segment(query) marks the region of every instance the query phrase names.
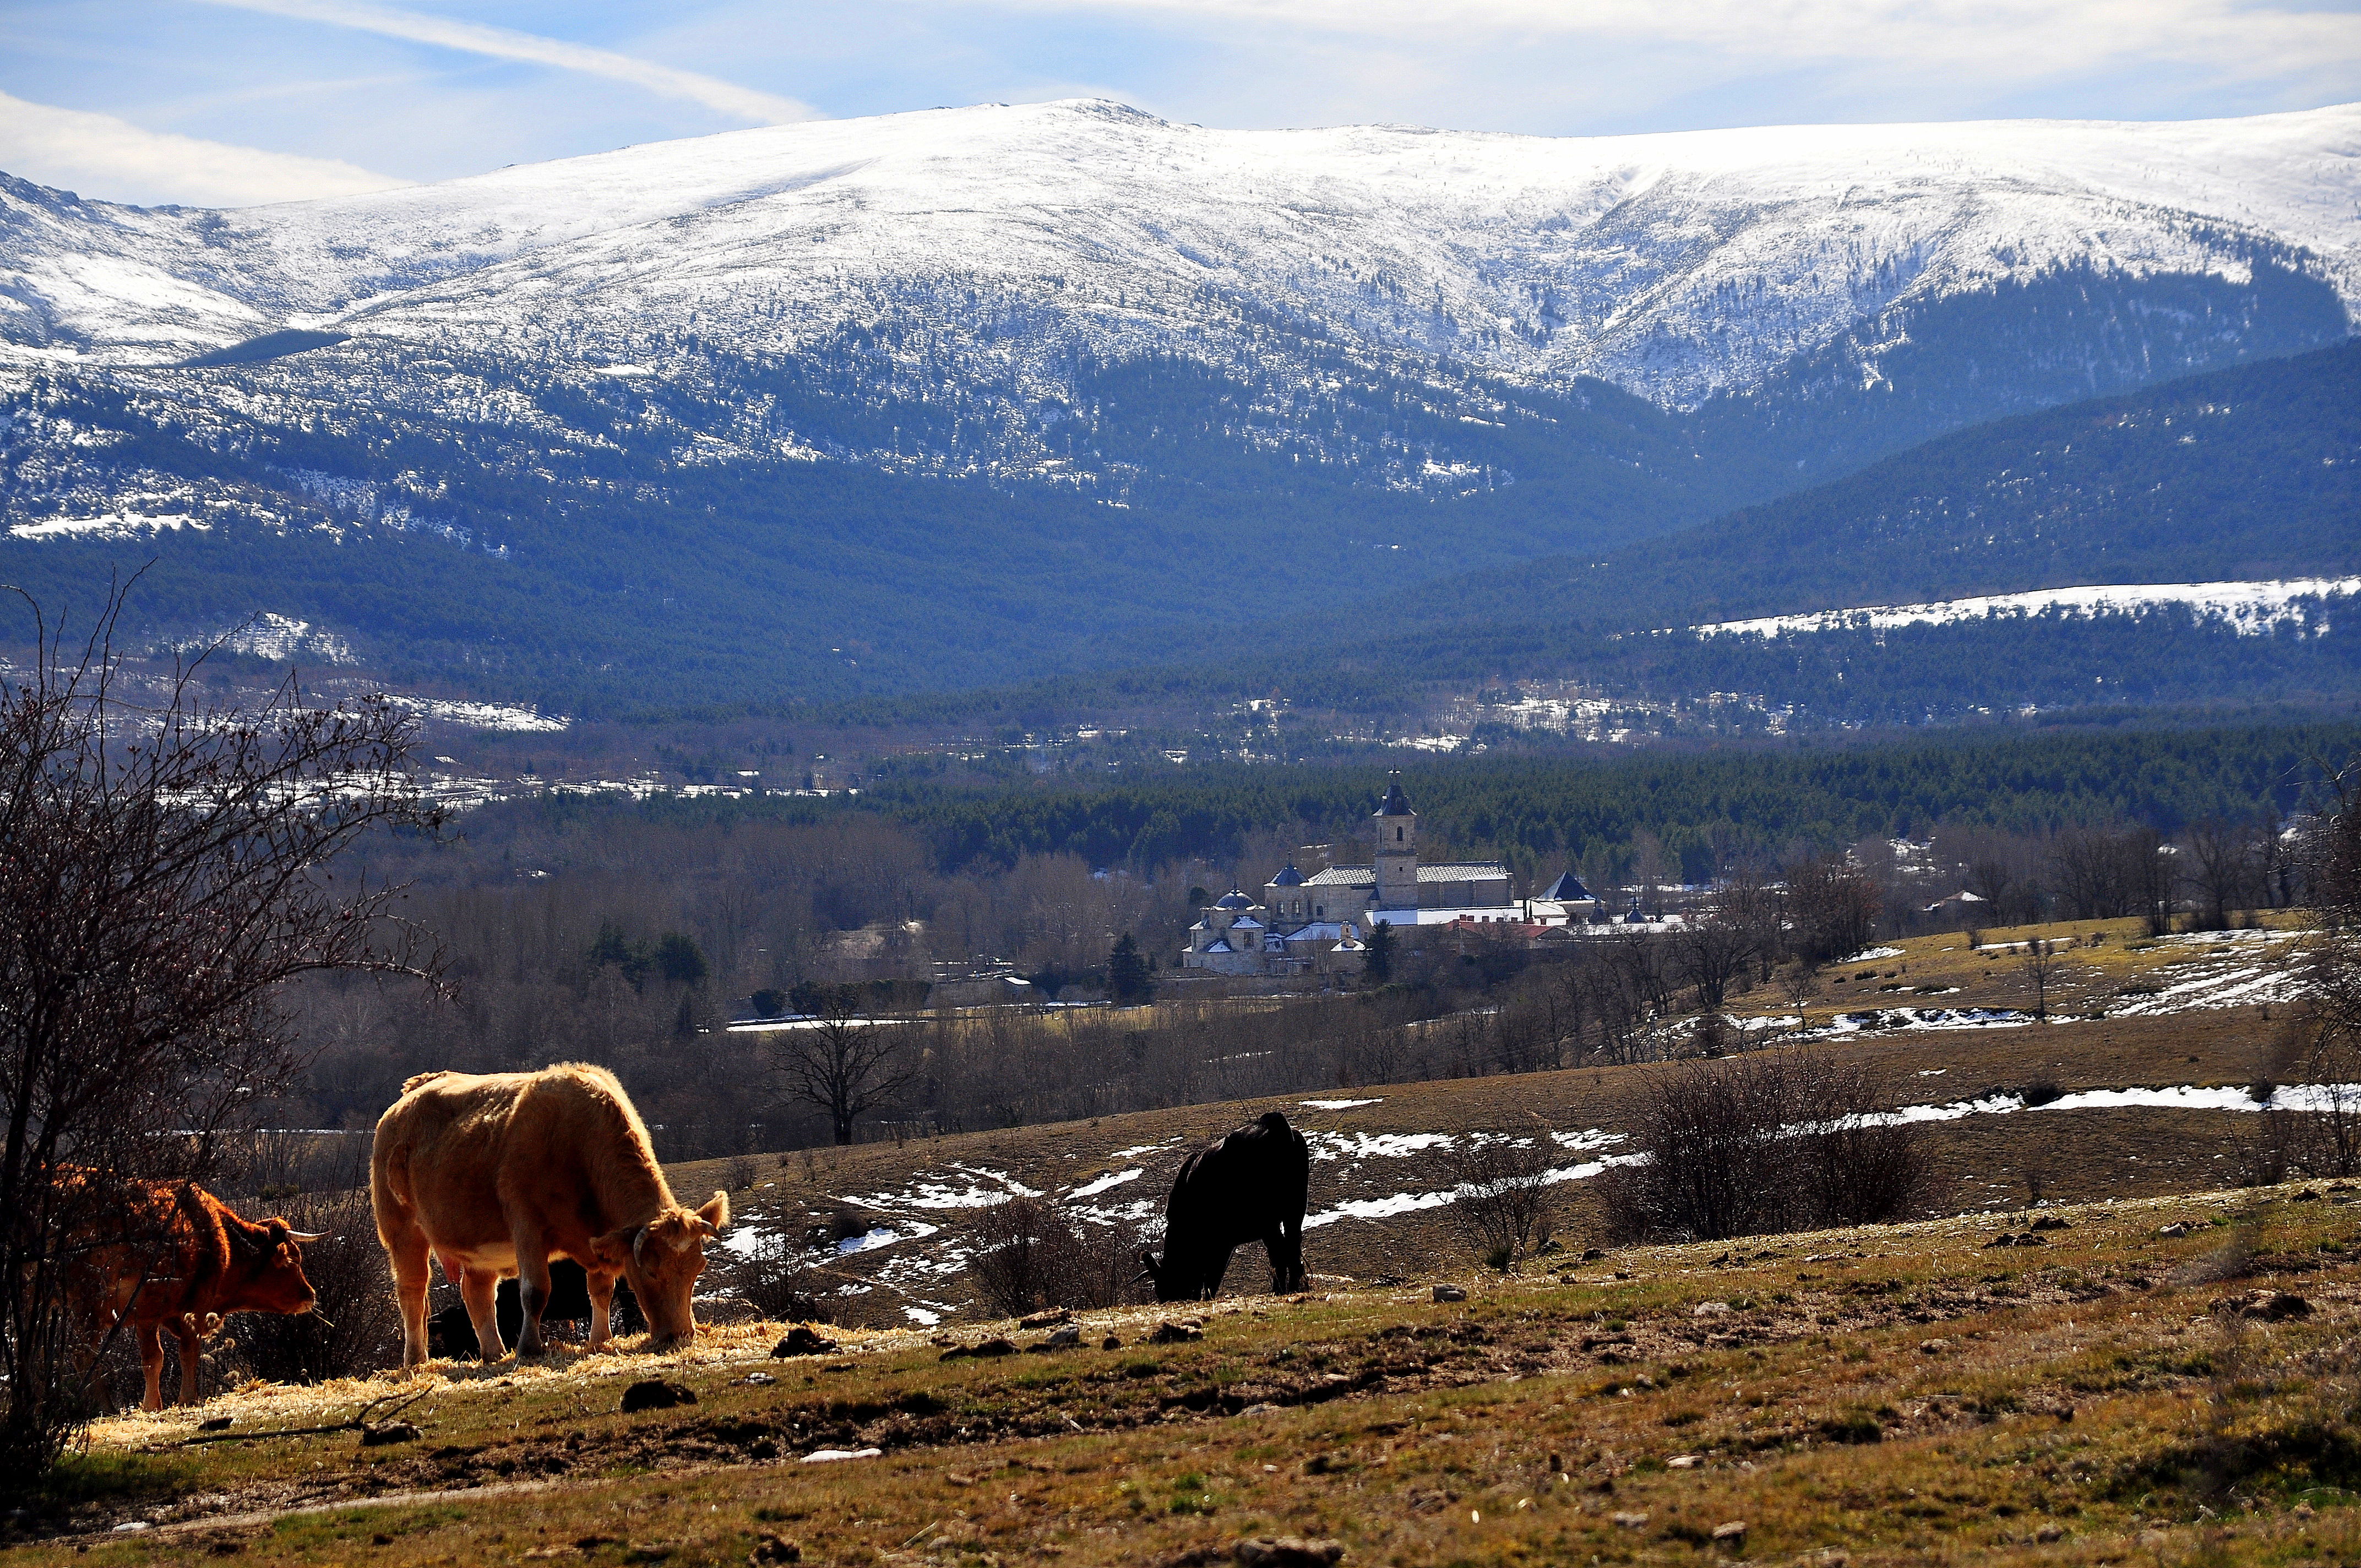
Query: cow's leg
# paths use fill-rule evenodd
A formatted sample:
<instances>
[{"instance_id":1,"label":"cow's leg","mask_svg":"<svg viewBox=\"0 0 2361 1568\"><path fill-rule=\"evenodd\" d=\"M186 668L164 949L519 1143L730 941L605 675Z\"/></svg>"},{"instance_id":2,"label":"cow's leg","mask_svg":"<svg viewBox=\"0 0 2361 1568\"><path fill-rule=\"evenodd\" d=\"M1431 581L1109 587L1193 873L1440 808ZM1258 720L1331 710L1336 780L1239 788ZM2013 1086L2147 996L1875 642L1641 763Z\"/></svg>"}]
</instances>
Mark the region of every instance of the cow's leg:
<instances>
[{"instance_id":1,"label":"cow's leg","mask_svg":"<svg viewBox=\"0 0 2361 1568\"><path fill-rule=\"evenodd\" d=\"M458 1283L461 1296L478 1336L480 1359L488 1364L501 1360L507 1352L497 1323L497 1274L489 1269L468 1266L462 1269Z\"/></svg>"},{"instance_id":2,"label":"cow's leg","mask_svg":"<svg viewBox=\"0 0 2361 1568\"><path fill-rule=\"evenodd\" d=\"M593 1352L606 1349L611 1336L611 1307L620 1275L589 1270L586 1276L586 1285L592 1310L588 1348Z\"/></svg>"},{"instance_id":3,"label":"cow's leg","mask_svg":"<svg viewBox=\"0 0 2361 1568\"><path fill-rule=\"evenodd\" d=\"M1263 1238L1271 1266L1273 1293L1285 1294L1299 1292L1305 1288L1305 1275L1302 1264L1301 1230L1280 1223Z\"/></svg>"},{"instance_id":4,"label":"cow's leg","mask_svg":"<svg viewBox=\"0 0 2361 1568\"><path fill-rule=\"evenodd\" d=\"M160 1385L163 1354L160 1339L160 1324L152 1321L141 1321L136 1323L134 1332L145 1375L145 1389L142 1409L148 1411L159 1410L162 1406Z\"/></svg>"},{"instance_id":5,"label":"cow's leg","mask_svg":"<svg viewBox=\"0 0 2361 1568\"><path fill-rule=\"evenodd\" d=\"M195 1321L189 1315L174 1321L173 1329L179 1350L181 1375L181 1403L190 1406L198 1402L202 1346L202 1335Z\"/></svg>"},{"instance_id":6,"label":"cow's leg","mask_svg":"<svg viewBox=\"0 0 2361 1568\"><path fill-rule=\"evenodd\" d=\"M515 1239L519 1277L519 1301L522 1312L517 1349L520 1358L545 1354L541 1321L551 1297L551 1276L546 1244L538 1234L528 1237L521 1234Z\"/></svg>"},{"instance_id":7,"label":"cow's leg","mask_svg":"<svg viewBox=\"0 0 2361 1568\"><path fill-rule=\"evenodd\" d=\"M1215 1248L1207 1255L1200 1278L1199 1299L1211 1299L1218 1297L1235 1248L1233 1245Z\"/></svg>"},{"instance_id":8,"label":"cow's leg","mask_svg":"<svg viewBox=\"0 0 2361 1568\"><path fill-rule=\"evenodd\" d=\"M432 1355L427 1325L427 1305L431 1285L430 1251L422 1239L416 1243L390 1248L390 1261L403 1328L402 1368L405 1372L427 1360Z\"/></svg>"}]
</instances>

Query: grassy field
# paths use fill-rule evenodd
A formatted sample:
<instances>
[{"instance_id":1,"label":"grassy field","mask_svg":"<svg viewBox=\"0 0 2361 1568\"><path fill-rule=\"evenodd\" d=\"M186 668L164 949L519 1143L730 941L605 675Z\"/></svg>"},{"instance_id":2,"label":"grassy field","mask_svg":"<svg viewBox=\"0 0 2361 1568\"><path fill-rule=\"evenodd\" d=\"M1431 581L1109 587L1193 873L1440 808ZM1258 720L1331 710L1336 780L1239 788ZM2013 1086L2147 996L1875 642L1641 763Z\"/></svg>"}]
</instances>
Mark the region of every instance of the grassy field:
<instances>
[{"instance_id":1,"label":"grassy field","mask_svg":"<svg viewBox=\"0 0 2361 1568\"><path fill-rule=\"evenodd\" d=\"M1436 1304L1424 1288L1228 1299L1191 1313L1203 1337L1154 1343L1169 1308L1084 1314L1082 1348L954 1359L917 1332L849 1333L837 1353L774 1361L766 1327L715 1331L687 1354L565 1357L543 1365L424 1373L414 1441L364 1448L355 1435L209 1442L195 1420L230 1415L229 1437L339 1419L397 1382L234 1393L200 1410L111 1421L60 1480L83 1536L16 1548L18 1562L744 1563L775 1537L809 1563L1208 1563L1264 1534L1323 1538L1362 1563L2348 1563L2361 1556L2361 1428L2356 1428L2356 1195L2341 1188L2213 1193L2046 1211L2038 1234L2011 1215L1622 1253L1551 1278L1461 1278L1470 1300ZM693 1389L696 1405L622 1416L625 1386L658 1375ZM957 1343L1046 1338L1005 1323L963 1331ZM872 1449L877 1456L810 1464L812 1453ZM2041 1235L2041 1246L1991 1246L2007 1234Z\"/></svg>"},{"instance_id":2,"label":"grassy field","mask_svg":"<svg viewBox=\"0 0 2361 1568\"><path fill-rule=\"evenodd\" d=\"M675 1168L680 1191L730 1186L743 1232L790 1234L842 1212L884 1237L834 1265L837 1352L774 1360L781 1324L709 1323L693 1351L456 1366L305 1387L251 1384L195 1409L104 1421L45 1494L0 1524L11 1562L765 1563L988 1564L1036 1558L1203 1565L1266 1534L1335 1541L1349 1563L2331 1563L2361 1561L2361 1373L2350 1346L2361 1312L2361 1190L2227 1186L2246 1114L2173 1101L2189 1085L2233 1104L2282 1054L2290 938L2142 939L2122 926L1922 938L1832 972L1821 998L1752 994L1734 1013L1871 1064L1895 1106L1982 1106L1927 1125L1937 1169L1923 1220L1904 1225L1576 1257L1590 1236L1584 1180L1558 1186L1567 1250L1514 1277L1477 1269L1454 1224L1447 1192L1444 1142L1477 1131L1557 1136L1573 1162L1611 1148L1654 1067L1608 1068L1387 1086ZM965 1275L969 1220L1004 1191L1043 1191L1106 1221L1151 1213L1189 1148L1272 1107L1313 1137L1312 1296L1085 1313L1075 1348L1042 1349L1048 1328L983 1321ZM2051 1023L2027 1021L2022 940L2073 937L2050 987ZM415 1395L416 1438L366 1447L346 1423L375 1400ZM685 1384L697 1403L624 1416L624 1389L651 1376ZM2154 1102L2073 1107L2078 1091L2135 1090ZM1262 1260L1240 1255L1228 1288L1256 1290ZM2035 1083L2065 1097L2036 1109L2011 1093ZM2299 1298L2253 1317L2257 1291ZM1010 1354L942 1359L1000 1339Z\"/></svg>"}]
</instances>

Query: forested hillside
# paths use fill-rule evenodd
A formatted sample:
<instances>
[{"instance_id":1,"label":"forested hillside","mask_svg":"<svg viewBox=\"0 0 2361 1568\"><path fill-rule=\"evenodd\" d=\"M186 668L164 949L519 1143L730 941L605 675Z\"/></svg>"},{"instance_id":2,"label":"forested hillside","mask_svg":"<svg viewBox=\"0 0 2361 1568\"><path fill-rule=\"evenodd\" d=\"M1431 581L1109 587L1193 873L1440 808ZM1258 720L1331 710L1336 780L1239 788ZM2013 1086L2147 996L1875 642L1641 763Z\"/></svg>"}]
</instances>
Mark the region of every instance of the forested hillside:
<instances>
[{"instance_id":1,"label":"forested hillside","mask_svg":"<svg viewBox=\"0 0 2361 1568\"><path fill-rule=\"evenodd\" d=\"M2361 567L2361 341L2312 353L2189 378L2140 393L2086 401L1977 426L1919 445L1832 483L1612 553L1531 563L1424 588L1387 604L1383 614L1462 630L1637 630L1830 608L1938 599L2081 583L2149 583L2317 576Z\"/></svg>"},{"instance_id":2,"label":"forested hillside","mask_svg":"<svg viewBox=\"0 0 2361 1568\"><path fill-rule=\"evenodd\" d=\"M2018 708L2132 703L2345 701L2361 689L2361 639L2339 633L2350 597L2315 596L2281 619L2236 625L2199 607L2161 603L2127 610L1951 615L1917 627L1818 630L1806 636L1697 638L1685 629L1740 618L2004 594L2058 586L2333 577L2361 570L2361 340L2331 349L2184 379L2141 394L2083 402L1965 430L1892 456L1844 479L1617 550L1491 568L1220 640L1221 657L961 700L876 705L847 713L1085 712L1146 697L1206 707L1252 696L1367 715L1402 715L1436 688L1504 688L1527 679L1580 680L1606 698L1676 702L1724 692L1748 699L1741 729L1942 721Z\"/></svg>"},{"instance_id":3,"label":"forested hillside","mask_svg":"<svg viewBox=\"0 0 2361 1568\"><path fill-rule=\"evenodd\" d=\"M1429 842L1557 869L1589 853L1625 851L1638 834L1652 835L1689 880L1707 878L1732 854L1785 855L1795 846L1840 847L1867 836L1905 837L1946 821L2022 830L2127 820L2171 833L2195 818L2294 810L2319 776L2315 764L2361 746L2361 726L2321 724L1960 735L1903 742L1653 751L1598 762L1496 757L1410 763L1400 773ZM1171 778L1088 786L1026 782L983 788L939 784L918 764L866 780L857 799L763 798L737 802L658 800L630 807L560 795L470 818L468 831L499 844L594 843L582 832L609 820L732 824L880 817L918 832L945 872L977 864L1012 866L1027 855L1070 854L1094 867L1233 861L1250 842L1282 846L1325 839L1349 855L1387 782L1388 769L1362 764L1313 769L1196 765Z\"/></svg>"}]
</instances>

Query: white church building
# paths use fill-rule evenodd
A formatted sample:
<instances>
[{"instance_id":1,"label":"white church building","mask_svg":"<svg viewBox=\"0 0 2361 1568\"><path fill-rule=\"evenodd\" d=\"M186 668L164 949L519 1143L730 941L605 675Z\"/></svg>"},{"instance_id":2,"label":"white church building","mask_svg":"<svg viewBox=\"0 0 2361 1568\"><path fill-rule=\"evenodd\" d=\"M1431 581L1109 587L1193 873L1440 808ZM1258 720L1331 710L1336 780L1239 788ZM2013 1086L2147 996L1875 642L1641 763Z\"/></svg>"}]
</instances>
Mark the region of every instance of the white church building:
<instances>
[{"instance_id":1,"label":"white church building","mask_svg":"<svg viewBox=\"0 0 2361 1568\"><path fill-rule=\"evenodd\" d=\"M1231 975L1278 976L1359 971L1366 959L1366 938L1378 923L1396 927L1527 921L1532 912L1512 901L1510 871L1502 861L1420 863L1416 817L1396 777L1373 817L1372 864L1324 868L1306 876L1291 861L1265 884L1259 904L1235 887L1202 913L1180 959L1182 968Z\"/></svg>"}]
</instances>

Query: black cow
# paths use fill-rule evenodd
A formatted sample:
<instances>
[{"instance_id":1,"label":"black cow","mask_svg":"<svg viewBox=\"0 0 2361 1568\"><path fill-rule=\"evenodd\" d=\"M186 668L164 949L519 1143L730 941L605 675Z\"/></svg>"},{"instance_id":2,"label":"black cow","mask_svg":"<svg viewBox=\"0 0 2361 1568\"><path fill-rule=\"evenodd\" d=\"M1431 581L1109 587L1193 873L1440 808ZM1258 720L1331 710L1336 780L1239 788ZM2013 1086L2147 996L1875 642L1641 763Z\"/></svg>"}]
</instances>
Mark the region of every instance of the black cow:
<instances>
[{"instance_id":1,"label":"black cow","mask_svg":"<svg viewBox=\"0 0 2361 1568\"><path fill-rule=\"evenodd\" d=\"M1191 1155L1180 1169L1168 1201L1164 1258L1141 1254L1160 1301L1198 1300L1217 1295L1234 1248L1258 1240L1265 1245L1272 1268L1272 1290L1280 1293L1301 1290L1305 1281L1301 1245L1310 1169L1307 1141L1275 1111Z\"/></svg>"},{"instance_id":2,"label":"black cow","mask_svg":"<svg viewBox=\"0 0 2361 1568\"><path fill-rule=\"evenodd\" d=\"M592 1311L584 1268L570 1259L557 1258L550 1262L552 1298L543 1314L544 1324L588 1321ZM455 1304L432 1315L428 1321L429 1354L436 1358L458 1359L481 1354L473 1324L464 1304ZM503 1343L514 1345L524 1323L517 1278L501 1279L496 1292L496 1314ZM618 1283L611 1305L611 1328L616 1334L638 1332L647 1326L627 1283Z\"/></svg>"}]
</instances>

